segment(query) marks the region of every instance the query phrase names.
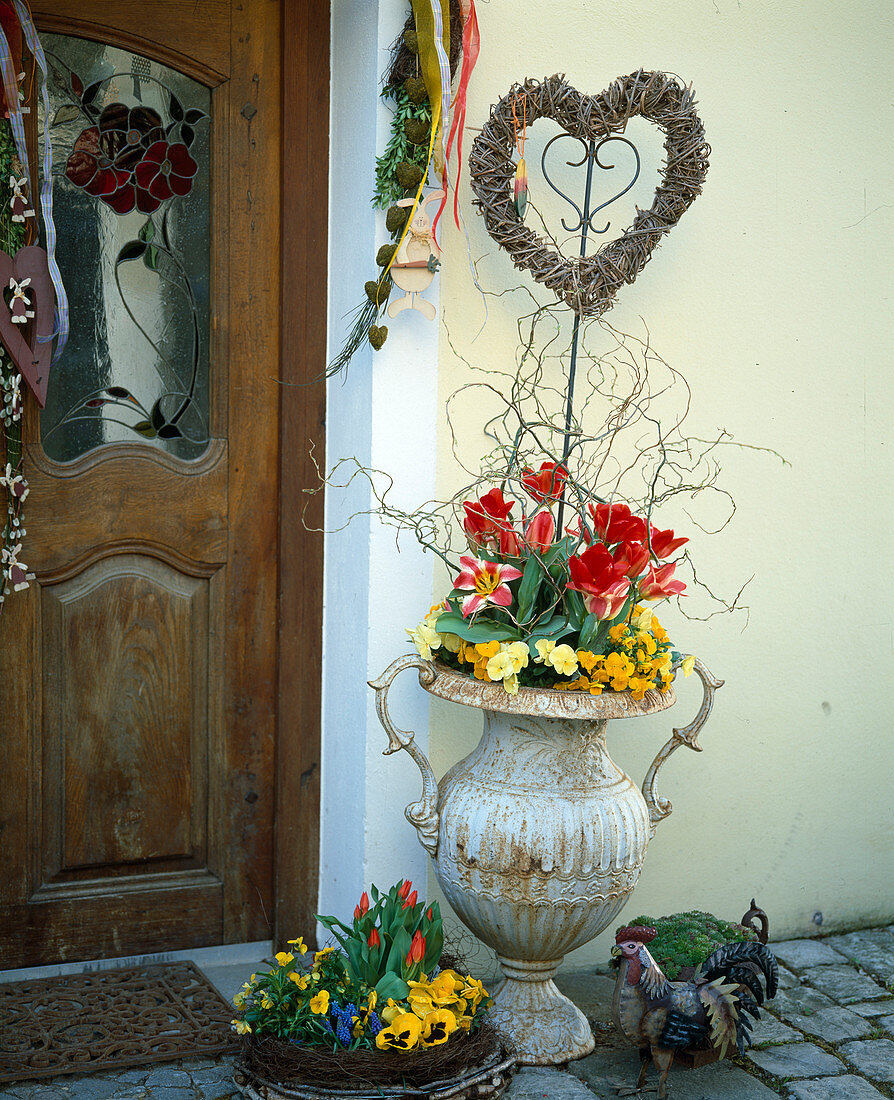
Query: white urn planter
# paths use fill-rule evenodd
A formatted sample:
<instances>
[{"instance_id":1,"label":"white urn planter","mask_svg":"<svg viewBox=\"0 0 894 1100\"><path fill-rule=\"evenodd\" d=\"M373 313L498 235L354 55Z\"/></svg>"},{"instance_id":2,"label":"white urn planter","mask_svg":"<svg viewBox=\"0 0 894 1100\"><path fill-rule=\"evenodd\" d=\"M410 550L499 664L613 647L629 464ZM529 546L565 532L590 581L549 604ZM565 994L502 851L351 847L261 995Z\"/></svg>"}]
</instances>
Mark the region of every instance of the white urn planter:
<instances>
[{"instance_id":1,"label":"white urn planter","mask_svg":"<svg viewBox=\"0 0 894 1100\"><path fill-rule=\"evenodd\" d=\"M652 762L641 789L610 759L605 743L608 719L638 717L671 707L675 693L652 691L637 702L626 692L599 695L525 688L510 696L499 683L480 682L414 655L397 659L372 686L376 690L378 714L391 740L386 754L406 749L422 771L423 797L405 811L432 859L437 879L454 910L473 933L496 951L505 980L495 995L490 1017L515 1044L521 1064L548 1065L584 1057L595 1044L585 1016L551 981L566 953L587 943L612 923L635 887L651 836L672 805L657 795L656 778L660 766L680 744L700 752L696 737L710 714L714 691L722 685L697 660L695 666L705 691L694 722L674 732ZM429 763L410 733L394 727L387 708L388 688L401 670L417 667L420 685L435 696L484 710L484 732L478 747L437 782Z\"/></svg>"}]
</instances>

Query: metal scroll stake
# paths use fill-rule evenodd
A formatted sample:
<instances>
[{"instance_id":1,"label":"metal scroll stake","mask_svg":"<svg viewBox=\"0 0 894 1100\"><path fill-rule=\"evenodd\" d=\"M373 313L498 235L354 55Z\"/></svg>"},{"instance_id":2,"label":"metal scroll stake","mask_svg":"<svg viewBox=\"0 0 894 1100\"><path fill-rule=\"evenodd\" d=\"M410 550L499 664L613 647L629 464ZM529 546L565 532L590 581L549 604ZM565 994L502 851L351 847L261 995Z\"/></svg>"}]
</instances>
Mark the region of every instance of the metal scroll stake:
<instances>
[{"instance_id":1,"label":"metal scroll stake","mask_svg":"<svg viewBox=\"0 0 894 1100\"><path fill-rule=\"evenodd\" d=\"M628 192L634 185L640 174L641 160L635 145L628 139L619 135L611 135L598 141L592 138L588 141L568 133L561 133L554 136L544 147L541 158L541 169L548 186L568 203L578 215L577 225L570 225L562 218L562 227L570 233L580 232L580 244L579 255L582 260L586 255L588 233L603 234L609 231L610 221L601 230L592 225L595 215ZM599 151L610 142L622 142L632 150L635 158L635 171L628 184L618 193L591 209L591 203L594 165L605 170L612 170L616 165L602 162ZM570 138L583 145L583 157L578 161L566 161L570 167L580 167L586 164L586 181L582 208L552 182L546 166L547 153L554 143L563 138ZM573 325L566 408L562 463L566 463L571 447L571 430L575 379L580 323L580 315L576 310ZM558 505L557 530L562 531L564 504L564 493Z\"/></svg>"}]
</instances>

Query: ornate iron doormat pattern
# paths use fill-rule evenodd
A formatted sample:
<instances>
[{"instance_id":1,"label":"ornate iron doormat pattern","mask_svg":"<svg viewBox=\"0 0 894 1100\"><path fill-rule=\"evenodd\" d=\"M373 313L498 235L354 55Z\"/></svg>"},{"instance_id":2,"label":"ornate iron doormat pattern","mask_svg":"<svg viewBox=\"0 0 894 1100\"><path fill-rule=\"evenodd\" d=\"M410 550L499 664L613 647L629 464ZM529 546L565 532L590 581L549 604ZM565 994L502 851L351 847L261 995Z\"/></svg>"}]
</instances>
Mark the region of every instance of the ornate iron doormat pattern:
<instances>
[{"instance_id":1,"label":"ornate iron doormat pattern","mask_svg":"<svg viewBox=\"0 0 894 1100\"><path fill-rule=\"evenodd\" d=\"M0 1082L80 1072L99 1072L107 1069L214 1054L238 1048L238 1041L228 1026L233 1009L190 961L123 968L57 978L0 983Z\"/></svg>"}]
</instances>

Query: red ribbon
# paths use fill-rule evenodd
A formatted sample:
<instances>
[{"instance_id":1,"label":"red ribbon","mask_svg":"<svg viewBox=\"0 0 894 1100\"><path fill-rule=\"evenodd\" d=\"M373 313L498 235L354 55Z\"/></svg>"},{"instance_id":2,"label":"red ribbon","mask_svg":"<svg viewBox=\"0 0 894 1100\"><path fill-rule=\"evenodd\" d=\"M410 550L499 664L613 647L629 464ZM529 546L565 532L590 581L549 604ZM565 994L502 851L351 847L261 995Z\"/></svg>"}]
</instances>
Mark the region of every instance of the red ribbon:
<instances>
[{"instance_id":1,"label":"red ribbon","mask_svg":"<svg viewBox=\"0 0 894 1100\"><path fill-rule=\"evenodd\" d=\"M457 160L456 177L454 183L454 214L456 226L460 229L458 206L458 194L462 163L462 139L465 126L468 84L480 53L480 34L474 0L469 0L469 13L464 25L462 50L463 56L459 85L453 101L453 115L445 151L445 167L443 177L443 187L445 194L435 217L432 228L434 232L447 201L447 172L446 167L454 140L456 138Z\"/></svg>"}]
</instances>

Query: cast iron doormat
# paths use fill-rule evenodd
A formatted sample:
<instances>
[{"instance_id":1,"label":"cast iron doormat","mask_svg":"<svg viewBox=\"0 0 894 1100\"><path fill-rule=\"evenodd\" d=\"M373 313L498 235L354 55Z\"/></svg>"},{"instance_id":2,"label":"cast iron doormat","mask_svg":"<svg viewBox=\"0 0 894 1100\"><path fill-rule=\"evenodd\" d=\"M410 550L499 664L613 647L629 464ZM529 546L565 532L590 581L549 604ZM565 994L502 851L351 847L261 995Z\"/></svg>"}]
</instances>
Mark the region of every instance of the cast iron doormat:
<instances>
[{"instance_id":1,"label":"cast iron doormat","mask_svg":"<svg viewBox=\"0 0 894 1100\"><path fill-rule=\"evenodd\" d=\"M238 1049L238 1040L228 1025L234 1010L191 962L176 962L108 970L57 978L0 983L0 1083L77 1072L100 1072L108 1069L215 1054Z\"/></svg>"}]
</instances>

